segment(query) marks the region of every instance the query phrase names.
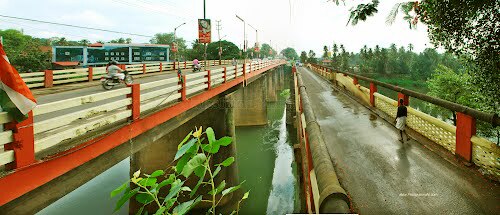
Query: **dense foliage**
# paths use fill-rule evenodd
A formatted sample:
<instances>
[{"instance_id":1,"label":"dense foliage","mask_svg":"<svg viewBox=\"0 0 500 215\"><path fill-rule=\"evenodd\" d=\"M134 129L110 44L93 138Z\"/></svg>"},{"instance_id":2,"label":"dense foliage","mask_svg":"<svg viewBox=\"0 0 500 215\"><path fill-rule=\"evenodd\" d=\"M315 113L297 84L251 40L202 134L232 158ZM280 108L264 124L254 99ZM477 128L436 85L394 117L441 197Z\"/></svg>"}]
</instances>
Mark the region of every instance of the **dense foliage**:
<instances>
[{"instance_id":1,"label":"dense foliage","mask_svg":"<svg viewBox=\"0 0 500 215\"><path fill-rule=\"evenodd\" d=\"M14 65L19 72L38 71L44 70L50 68L50 64L51 56L50 52L41 50L43 46L47 47L50 46L50 42L45 39L40 39L25 35L21 32L13 29L5 30L4 31L0 30L0 34L3 38L4 49L12 65Z\"/></svg>"},{"instance_id":2,"label":"dense foliage","mask_svg":"<svg viewBox=\"0 0 500 215\"><path fill-rule=\"evenodd\" d=\"M290 47L288 47L284 49L281 52L281 54L287 58L287 59L292 60L298 60L299 58L299 57L296 51L294 51L296 50Z\"/></svg>"},{"instance_id":3,"label":"dense foliage","mask_svg":"<svg viewBox=\"0 0 500 215\"><path fill-rule=\"evenodd\" d=\"M479 89L480 95L476 96L477 100L481 102L480 110L500 114L500 29L500 1L496 0L450 0L446 1L436 0L423 0L395 4L388 18L388 23L391 23L395 18L398 11L401 10L404 14L403 19L409 22L410 29L420 22L424 24L428 27L428 34L431 41L435 45L443 47L449 52L457 56L466 60L467 73L471 76L470 82ZM372 2L367 4L361 4L351 10L349 22L356 24L358 20L364 20L369 16L377 12L379 0L372 0ZM340 0L332 0L338 4Z\"/></svg>"}]
</instances>

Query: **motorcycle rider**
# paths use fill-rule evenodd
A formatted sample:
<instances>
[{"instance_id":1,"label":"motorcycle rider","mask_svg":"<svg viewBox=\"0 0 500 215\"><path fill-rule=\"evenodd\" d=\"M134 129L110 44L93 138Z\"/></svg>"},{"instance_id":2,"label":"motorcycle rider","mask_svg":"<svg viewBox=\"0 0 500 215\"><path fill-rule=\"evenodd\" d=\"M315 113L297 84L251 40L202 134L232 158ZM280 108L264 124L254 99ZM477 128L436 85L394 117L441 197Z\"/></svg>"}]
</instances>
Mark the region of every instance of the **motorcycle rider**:
<instances>
[{"instance_id":1,"label":"motorcycle rider","mask_svg":"<svg viewBox=\"0 0 500 215\"><path fill-rule=\"evenodd\" d=\"M197 58L195 58L192 63L193 63L193 71L200 70L201 67Z\"/></svg>"},{"instance_id":2,"label":"motorcycle rider","mask_svg":"<svg viewBox=\"0 0 500 215\"><path fill-rule=\"evenodd\" d=\"M125 76L126 75L121 72L125 71L118 67L118 62L114 60L108 63L107 72L110 77L117 77L122 81L124 80Z\"/></svg>"}]
</instances>

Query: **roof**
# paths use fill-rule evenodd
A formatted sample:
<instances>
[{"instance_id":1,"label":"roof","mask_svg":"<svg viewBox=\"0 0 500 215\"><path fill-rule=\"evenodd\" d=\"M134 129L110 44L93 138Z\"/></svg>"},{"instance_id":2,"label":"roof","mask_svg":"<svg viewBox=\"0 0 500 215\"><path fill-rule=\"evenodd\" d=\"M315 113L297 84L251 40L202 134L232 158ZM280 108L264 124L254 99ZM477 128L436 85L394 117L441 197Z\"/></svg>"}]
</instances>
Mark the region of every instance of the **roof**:
<instances>
[{"instance_id":1,"label":"roof","mask_svg":"<svg viewBox=\"0 0 500 215\"><path fill-rule=\"evenodd\" d=\"M331 63L332 61L333 60L326 59L321 62L326 63Z\"/></svg>"},{"instance_id":2,"label":"roof","mask_svg":"<svg viewBox=\"0 0 500 215\"><path fill-rule=\"evenodd\" d=\"M165 44L154 44L136 43L125 44L119 43L105 43L104 46L121 46L138 47L168 47L166 48L170 47L169 45Z\"/></svg>"},{"instance_id":3,"label":"roof","mask_svg":"<svg viewBox=\"0 0 500 215\"><path fill-rule=\"evenodd\" d=\"M98 43L89 44L88 47L101 47L104 45L101 43L96 42Z\"/></svg>"},{"instance_id":4,"label":"roof","mask_svg":"<svg viewBox=\"0 0 500 215\"><path fill-rule=\"evenodd\" d=\"M77 66L81 63L79 62L69 62L66 61L62 62L54 62L52 63L58 66Z\"/></svg>"}]
</instances>

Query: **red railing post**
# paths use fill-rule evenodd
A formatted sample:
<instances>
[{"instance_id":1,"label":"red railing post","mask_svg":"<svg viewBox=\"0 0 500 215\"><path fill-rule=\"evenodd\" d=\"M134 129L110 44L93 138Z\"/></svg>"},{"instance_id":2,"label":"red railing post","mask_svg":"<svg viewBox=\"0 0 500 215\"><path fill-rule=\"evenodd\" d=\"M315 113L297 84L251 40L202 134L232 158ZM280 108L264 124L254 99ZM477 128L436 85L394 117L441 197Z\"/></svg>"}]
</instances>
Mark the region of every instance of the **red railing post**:
<instances>
[{"instance_id":1,"label":"red railing post","mask_svg":"<svg viewBox=\"0 0 500 215\"><path fill-rule=\"evenodd\" d=\"M28 114L28 118L21 122L16 122L16 121L5 124L5 128L8 130L12 130L13 134L13 142L8 144L4 144L4 150L13 150L15 158L14 162L6 165L7 169L15 169L30 165L35 162L34 138L33 119L33 113L31 110Z\"/></svg>"},{"instance_id":2,"label":"red railing post","mask_svg":"<svg viewBox=\"0 0 500 215\"><path fill-rule=\"evenodd\" d=\"M249 66L249 72L253 71L252 70L252 63L250 63Z\"/></svg>"},{"instance_id":3,"label":"red railing post","mask_svg":"<svg viewBox=\"0 0 500 215\"><path fill-rule=\"evenodd\" d=\"M187 100L186 91L186 75L182 75L180 81L181 89L179 90L181 94L181 99L182 101L186 101Z\"/></svg>"},{"instance_id":4,"label":"red railing post","mask_svg":"<svg viewBox=\"0 0 500 215\"><path fill-rule=\"evenodd\" d=\"M223 67L224 71L223 69L223 73L224 77L223 75L224 79L224 83L228 82L227 81L227 71L226 67Z\"/></svg>"},{"instance_id":5,"label":"red railing post","mask_svg":"<svg viewBox=\"0 0 500 215\"><path fill-rule=\"evenodd\" d=\"M159 72L162 72L163 70L163 65L161 61L159 64Z\"/></svg>"},{"instance_id":6,"label":"red railing post","mask_svg":"<svg viewBox=\"0 0 500 215\"><path fill-rule=\"evenodd\" d=\"M142 66L143 74L146 74L146 64L143 64Z\"/></svg>"},{"instance_id":7,"label":"red railing post","mask_svg":"<svg viewBox=\"0 0 500 215\"><path fill-rule=\"evenodd\" d=\"M133 121L139 119L140 115L140 84L136 83L132 84L128 86L131 88L131 94L129 94L128 93L127 98L131 98L131 105L128 106L128 110L129 108L132 112L131 120Z\"/></svg>"},{"instance_id":8,"label":"red railing post","mask_svg":"<svg viewBox=\"0 0 500 215\"><path fill-rule=\"evenodd\" d=\"M173 63L173 70L175 71L177 69L176 64L177 64L175 60Z\"/></svg>"},{"instance_id":9,"label":"red railing post","mask_svg":"<svg viewBox=\"0 0 500 215\"><path fill-rule=\"evenodd\" d=\"M374 93L378 92L377 91L377 87L374 83L370 83L370 103L372 107L375 107L375 100Z\"/></svg>"},{"instance_id":10,"label":"red railing post","mask_svg":"<svg viewBox=\"0 0 500 215\"><path fill-rule=\"evenodd\" d=\"M400 103L399 102L400 99L403 99L403 104L406 106L410 105L409 104L409 97L408 95L404 95L403 93L398 92L398 107Z\"/></svg>"},{"instance_id":11,"label":"red railing post","mask_svg":"<svg viewBox=\"0 0 500 215\"><path fill-rule=\"evenodd\" d=\"M44 73L45 73L44 76L45 77L44 80L44 87L47 88L53 87L53 71L51 70L45 70Z\"/></svg>"},{"instance_id":12,"label":"red railing post","mask_svg":"<svg viewBox=\"0 0 500 215\"><path fill-rule=\"evenodd\" d=\"M353 77L353 83L354 85L358 85L359 84L358 79L357 77Z\"/></svg>"},{"instance_id":13,"label":"red railing post","mask_svg":"<svg viewBox=\"0 0 500 215\"><path fill-rule=\"evenodd\" d=\"M88 69L88 80L89 82L93 81L93 67L89 66Z\"/></svg>"},{"instance_id":14,"label":"red railing post","mask_svg":"<svg viewBox=\"0 0 500 215\"><path fill-rule=\"evenodd\" d=\"M455 153L466 160L468 162L470 162L472 158L472 146L471 137L476 134L476 119L473 117L457 111L456 115L457 115L456 138L456 146Z\"/></svg>"},{"instance_id":15,"label":"red railing post","mask_svg":"<svg viewBox=\"0 0 500 215\"><path fill-rule=\"evenodd\" d=\"M207 70L207 77L206 75L207 79L207 90L210 90L211 88L211 70Z\"/></svg>"},{"instance_id":16,"label":"red railing post","mask_svg":"<svg viewBox=\"0 0 500 215\"><path fill-rule=\"evenodd\" d=\"M184 69L187 69L187 61L184 61Z\"/></svg>"}]
</instances>

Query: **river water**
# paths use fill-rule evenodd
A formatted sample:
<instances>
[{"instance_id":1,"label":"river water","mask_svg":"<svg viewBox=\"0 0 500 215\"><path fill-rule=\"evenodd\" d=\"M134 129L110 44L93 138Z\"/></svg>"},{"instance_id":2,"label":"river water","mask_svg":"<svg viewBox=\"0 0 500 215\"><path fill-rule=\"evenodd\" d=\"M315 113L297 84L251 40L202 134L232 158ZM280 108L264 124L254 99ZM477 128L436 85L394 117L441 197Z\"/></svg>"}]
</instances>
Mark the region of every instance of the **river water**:
<instances>
[{"instance_id":1,"label":"river water","mask_svg":"<svg viewBox=\"0 0 500 215\"><path fill-rule=\"evenodd\" d=\"M288 132L286 123L285 104L286 98L278 95L278 101L267 103L267 109L268 125L264 126L236 127L237 164L239 169L239 176L241 181L245 180L243 187L245 192L250 190L250 197L242 203L239 214L266 214L270 215L292 213L299 211L298 187L296 176L296 167L294 159L292 140ZM85 215L89 214L98 215L112 214L118 197L110 198L110 192L129 179L130 171L130 159L127 158L52 204L37 213L39 215ZM116 214L128 214L128 206L124 205Z\"/></svg>"},{"instance_id":2,"label":"river water","mask_svg":"<svg viewBox=\"0 0 500 215\"><path fill-rule=\"evenodd\" d=\"M245 180L244 189L250 191L250 197L244 204L241 209L240 214L266 214L270 215L292 213L298 211L299 202L296 175L296 166L294 161L294 157L291 138L289 136L286 125L285 102L285 98L280 98L278 102L274 103L268 103L268 118L269 122L267 126L243 127L236 128L237 144L237 155L240 180Z\"/></svg>"}]
</instances>

